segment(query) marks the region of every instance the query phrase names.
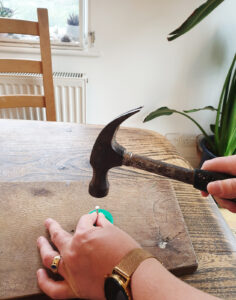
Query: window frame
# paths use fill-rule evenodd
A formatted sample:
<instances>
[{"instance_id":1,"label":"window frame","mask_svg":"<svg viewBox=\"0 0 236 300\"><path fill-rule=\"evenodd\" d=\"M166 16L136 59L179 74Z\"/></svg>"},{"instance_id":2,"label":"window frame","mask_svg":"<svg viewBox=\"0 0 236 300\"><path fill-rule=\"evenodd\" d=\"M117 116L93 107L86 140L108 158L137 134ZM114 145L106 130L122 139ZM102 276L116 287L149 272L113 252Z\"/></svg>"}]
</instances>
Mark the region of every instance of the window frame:
<instances>
[{"instance_id":1,"label":"window frame","mask_svg":"<svg viewBox=\"0 0 236 300\"><path fill-rule=\"evenodd\" d=\"M88 6L88 1L90 0L77 0L79 4L79 28L80 26L79 35L79 42L78 44L71 42L60 42L52 41L51 39L51 46L52 50L73 50L85 50L87 49L89 44L88 41L89 32L88 27L88 13L89 15ZM1 50L7 49L8 47L17 48L29 48L33 49L34 48L39 49L39 41L33 41L27 40L29 41L22 40L3 38L1 36L0 40L0 44ZM31 51L34 52L36 51Z\"/></svg>"}]
</instances>

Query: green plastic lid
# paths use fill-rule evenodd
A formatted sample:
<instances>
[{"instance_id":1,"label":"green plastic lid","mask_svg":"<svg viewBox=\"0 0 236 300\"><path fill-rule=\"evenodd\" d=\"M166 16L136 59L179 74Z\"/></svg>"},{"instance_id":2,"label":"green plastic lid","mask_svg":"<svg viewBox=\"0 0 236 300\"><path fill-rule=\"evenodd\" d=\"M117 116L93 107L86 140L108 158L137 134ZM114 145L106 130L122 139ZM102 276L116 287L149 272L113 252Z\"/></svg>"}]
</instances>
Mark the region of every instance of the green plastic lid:
<instances>
[{"instance_id":1,"label":"green plastic lid","mask_svg":"<svg viewBox=\"0 0 236 300\"><path fill-rule=\"evenodd\" d=\"M103 214L108 221L113 224L113 217L110 212L104 209L100 209L99 207L98 212ZM89 214L90 214L97 211L95 210L97 209L90 211Z\"/></svg>"}]
</instances>

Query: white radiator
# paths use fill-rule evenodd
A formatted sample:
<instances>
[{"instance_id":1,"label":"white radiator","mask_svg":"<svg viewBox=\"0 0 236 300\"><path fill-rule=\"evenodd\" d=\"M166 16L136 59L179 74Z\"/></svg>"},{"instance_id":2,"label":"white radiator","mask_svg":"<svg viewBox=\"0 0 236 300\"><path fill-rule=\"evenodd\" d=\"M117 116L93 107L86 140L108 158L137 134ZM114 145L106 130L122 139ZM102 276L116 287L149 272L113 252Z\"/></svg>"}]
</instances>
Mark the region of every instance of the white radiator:
<instances>
[{"instance_id":1,"label":"white radiator","mask_svg":"<svg viewBox=\"0 0 236 300\"><path fill-rule=\"evenodd\" d=\"M53 75L55 97L56 115L57 121L69 122L86 123L86 91L87 79L83 73L75 73L55 72ZM42 76L39 74L21 74L16 77L16 74L4 73L0 73L0 95L23 94L33 94L38 95L43 94L43 87ZM45 108L14 108L10 109L0 109L0 118L15 119L42 120L46 120L46 115Z\"/></svg>"}]
</instances>

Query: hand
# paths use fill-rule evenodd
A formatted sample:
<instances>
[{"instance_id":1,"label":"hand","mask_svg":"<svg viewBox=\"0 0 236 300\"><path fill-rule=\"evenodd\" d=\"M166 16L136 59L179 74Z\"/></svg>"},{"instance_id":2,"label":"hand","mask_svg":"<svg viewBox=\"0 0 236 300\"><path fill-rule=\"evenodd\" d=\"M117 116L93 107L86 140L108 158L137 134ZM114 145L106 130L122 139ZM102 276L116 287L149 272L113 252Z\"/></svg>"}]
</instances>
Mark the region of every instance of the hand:
<instances>
[{"instance_id":1,"label":"hand","mask_svg":"<svg viewBox=\"0 0 236 300\"><path fill-rule=\"evenodd\" d=\"M218 181L211 182L207 185L207 189L210 194L214 196L214 198L222 208L225 208L232 212L236 213L236 203L229 201L223 199L232 199L236 198L236 178L229 179ZM232 175L236 175L236 155L231 156L221 157L205 161L201 169L212 171L227 173ZM202 192L202 196L207 196L208 193Z\"/></svg>"},{"instance_id":2,"label":"hand","mask_svg":"<svg viewBox=\"0 0 236 300\"><path fill-rule=\"evenodd\" d=\"M42 291L52 298L57 299L75 298L98 299L105 299L104 290L104 277L112 272L113 267L119 263L123 256L133 249L141 246L127 234L106 220L103 214L99 213L98 219L96 213L86 215L82 216L77 225L76 231L73 235L63 230L59 224L54 219L46 219L45 225L49 232L53 243L57 248L58 252L53 249L46 238L42 236L38 238L37 243L44 266L49 269L54 257L60 254L61 258L58 269L59 274L65 279L62 281L55 281L49 278L45 269L40 269L37 271L38 283Z\"/></svg>"}]
</instances>

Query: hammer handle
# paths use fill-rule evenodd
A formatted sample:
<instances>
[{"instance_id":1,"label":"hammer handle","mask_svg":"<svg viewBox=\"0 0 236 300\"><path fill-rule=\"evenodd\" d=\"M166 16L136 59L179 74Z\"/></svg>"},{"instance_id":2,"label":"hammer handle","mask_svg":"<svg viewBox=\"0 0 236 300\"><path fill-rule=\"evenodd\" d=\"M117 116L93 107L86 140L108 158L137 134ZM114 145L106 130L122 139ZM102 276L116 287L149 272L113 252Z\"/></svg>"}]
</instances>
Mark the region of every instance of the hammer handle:
<instances>
[{"instance_id":1,"label":"hammer handle","mask_svg":"<svg viewBox=\"0 0 236 300\"><path fill-rule=\"evenodd\" d=\"M183 182L190 184L193 184L194 178L194 172L193 170L177 166L172 164L166 163L162 161L156 160L127 152L123 156L123 165L130 166L163 176Z\"/></svg>"},{"instance_id":2,"label":"hammer handle","mask_svg":"<svg viewBox=\"0 0 236 300\"><path fill-rule=\"evenodd\" d=\"M213 181L234 178L236 178L235 176L223 173L209 171L198 169L193 170L177 166L172 164L166 163L162 161L156 160L127 152L123 156L123 165L130 166L163 176L176 180L192 185L196 188L203 191L207 192L207 187L208 183ZM235 203L236 199L226 199Z\"/></svg>"}]
</instances>

